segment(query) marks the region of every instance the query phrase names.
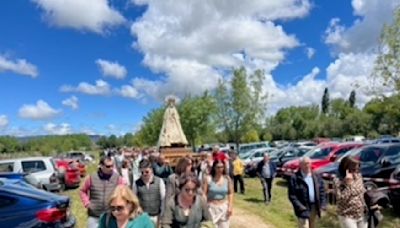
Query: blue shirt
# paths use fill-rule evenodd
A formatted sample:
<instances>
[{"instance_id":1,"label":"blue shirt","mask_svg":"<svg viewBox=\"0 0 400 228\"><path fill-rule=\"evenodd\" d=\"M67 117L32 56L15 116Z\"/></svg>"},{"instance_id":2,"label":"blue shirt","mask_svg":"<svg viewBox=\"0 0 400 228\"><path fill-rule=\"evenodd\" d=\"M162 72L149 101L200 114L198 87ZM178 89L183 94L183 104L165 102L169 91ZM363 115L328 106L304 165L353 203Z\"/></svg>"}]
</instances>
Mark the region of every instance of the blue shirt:
<instances>
[{"instance_id":1,"label":"blue shirt","mask_svg":"<svg viewBox=\"0 0 400 228\"><path fill-rule=\"evenodd\" d=\"M309 199L311 203L315 203L315 192L313 179L311 174L307 175L303 173L302 174L304 178L304 182L305 181L308 187L309 197Z\"/></svg>"}]
</instances>

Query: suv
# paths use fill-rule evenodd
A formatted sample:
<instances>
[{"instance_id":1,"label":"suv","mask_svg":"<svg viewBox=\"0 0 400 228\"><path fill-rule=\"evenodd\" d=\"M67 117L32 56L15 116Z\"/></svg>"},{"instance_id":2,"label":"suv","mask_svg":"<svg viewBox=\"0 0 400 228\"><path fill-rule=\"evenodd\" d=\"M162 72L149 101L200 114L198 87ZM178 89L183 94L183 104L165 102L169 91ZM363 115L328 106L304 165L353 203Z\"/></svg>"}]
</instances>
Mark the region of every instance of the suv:
<instances>
[{"instance_id":1,"label":"suv","mask_svg":"<svg viewBox=\"0 0 400 228\"><path fill-rule=\"evenodd\" d=\"M59 180L59 174L55 166L54 161L51 157L31 157L27 158L20 158L4 160L0 160L0 172L7 172L24 173L28 174L25 177L26 181L36 187L42 189L49 191L59 191L61 186Z\"/></svg>"},{"instance_id":2,"label":"suv","mask_svg":"<svg viewBox=\"0 0 400 228\"><path fill-rule=\"evenodd\" d=\"M363 146L363 143L351 142L353 143L326 143L319 146L309 151L302 156L309 157L311 160L312 171L315 171L332 163L338 158L345 154L349 150ZM300 164L300 159L296 159L286 162L283 166L284 171L283 176L287 177L291 176L293 172L297 172L299 168Z\"/></svg>"}]
</instances>

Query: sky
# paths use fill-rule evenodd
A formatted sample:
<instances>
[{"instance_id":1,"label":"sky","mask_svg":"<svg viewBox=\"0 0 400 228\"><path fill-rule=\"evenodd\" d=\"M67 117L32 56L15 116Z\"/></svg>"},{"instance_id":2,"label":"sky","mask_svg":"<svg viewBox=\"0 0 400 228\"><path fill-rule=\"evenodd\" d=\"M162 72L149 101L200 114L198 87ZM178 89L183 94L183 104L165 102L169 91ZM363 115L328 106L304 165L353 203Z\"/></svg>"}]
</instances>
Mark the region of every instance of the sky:
<instances>
[{"instance_id":1,"label":"sky","mask_svg":"<svg viewBox=\"0 0 400 228\"><path fill-rule=\"evenodd\" d=\"M54 134L58 135L78 133L107 135L133 133L139 129L143 118L148 112L165 104L165 97L172 94L181 98L188 94L197 95L213 90L221 79L229 81L233 69L244 66L249 74L258 68L265 71L263 91L268 97L266 110L271 115L282 107L320 104L324 88L329 88L330 97L347 99L352 90L356 90L357 105L361 107L373 97L371 90L371 74L377 54L379 38L383 25L392 22L395 9L399 6L400 0L317 0L282 0L276 1L254 0L250 1L236 0L67 0L15 0L1 2L0 13L0 113L0 135L24 136Z\"/></svg>"}]
</instances>

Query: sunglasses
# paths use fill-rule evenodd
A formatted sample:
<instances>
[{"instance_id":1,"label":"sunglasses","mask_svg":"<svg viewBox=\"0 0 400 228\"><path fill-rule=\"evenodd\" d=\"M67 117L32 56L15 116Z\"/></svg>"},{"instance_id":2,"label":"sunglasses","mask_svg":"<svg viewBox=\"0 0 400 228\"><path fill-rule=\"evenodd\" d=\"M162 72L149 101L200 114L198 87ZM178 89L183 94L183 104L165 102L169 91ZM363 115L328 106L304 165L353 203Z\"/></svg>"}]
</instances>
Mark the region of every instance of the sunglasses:
<instances>
[{"instance_id":1,"label":"sunglasses","mask_svg":"<svg viewBox=\"0 0 400 228\"><path fill-rule=\"evenodd\" d=\"M184 188L185 192L189 194L190 193L195 193L196 192L196 188Z\"/></svg>"},{"instance_id":2,"label":"sunglasses","mask_svg":"<svg viewBox=\"0 0 400 228\"><path fill-rule=\"evenodd\" d=\"M141 171L142 174L149 174L151 172L148 170L144 171Z\"/></svg>"},{"instance_id":3,"label":"sunglasses","mask_svg":"<svg viewBox=\"0 0 400 228\"><path fill-rule=\"evenodd\" d=\"M108 168L112 168L114 166L112 165L104 165L104 167Z\"/></svg>"},{"instance_id":4,"label":"sunglasses","mask_svg":"<svg viewBox=\"0 0 400 228\"><path fill-rule=\"evenodd\" d=\"M116 212L114 211L119 212L120 212L124 210L125 208L125 206L110 206L111 213L112 212Z\"/></svg>"}]
</instances>

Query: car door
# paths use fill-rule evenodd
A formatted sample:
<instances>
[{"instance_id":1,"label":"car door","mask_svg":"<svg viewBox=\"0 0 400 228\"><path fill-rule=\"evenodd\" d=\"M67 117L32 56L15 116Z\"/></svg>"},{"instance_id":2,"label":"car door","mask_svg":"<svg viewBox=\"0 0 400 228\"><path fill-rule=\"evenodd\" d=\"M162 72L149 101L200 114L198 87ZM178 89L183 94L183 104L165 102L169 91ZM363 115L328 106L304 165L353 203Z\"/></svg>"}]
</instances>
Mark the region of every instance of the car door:
<instances>
[{"instance_id":1,"label":"car door","mask_svg":"<svg viewBox=\"0 0 400 228\"><path fill-rule=\"evenodd\" d=\"M47 184L50 183L49 178L51 174L49 175L45 162L43 160L37 159L39 160L22 160L21 163L22 171L29 174L26 177L29 182L35 186L41 189L43 184Z\"/></svg>"},{"instance_id":2,"label":"car door","mask_svg":"<svg viewBox=\"0 0 400 228\"><path fill-rule=\"evenodd\" d=\"M378 163L379 158L383 155L384 151L384 148L380 147L368 147L364 149L363 149L360 154L361 170L363 177L376 177L379 171L380 166Z\"/></svg>"},{"instance_id":3,"label":"car door","mask_svg":"<svg viewBox=\"0 0 400 228\"><path fill-rule=\"evenodd\" d=\"M376 177L381 178L389 178L391 174L394 170L399 163L400 165L400 145L393 145L388 148L378 161L378 165L377 170Z\"/></svg>"}]
</instances>

